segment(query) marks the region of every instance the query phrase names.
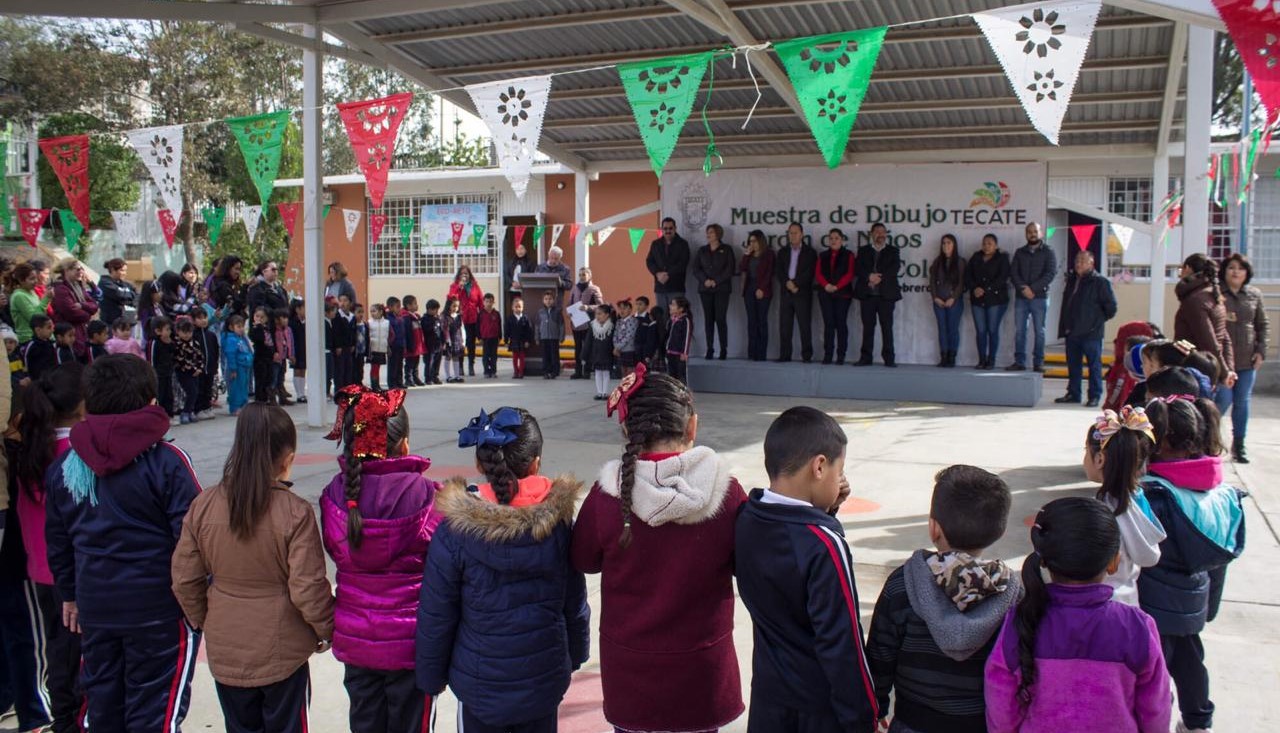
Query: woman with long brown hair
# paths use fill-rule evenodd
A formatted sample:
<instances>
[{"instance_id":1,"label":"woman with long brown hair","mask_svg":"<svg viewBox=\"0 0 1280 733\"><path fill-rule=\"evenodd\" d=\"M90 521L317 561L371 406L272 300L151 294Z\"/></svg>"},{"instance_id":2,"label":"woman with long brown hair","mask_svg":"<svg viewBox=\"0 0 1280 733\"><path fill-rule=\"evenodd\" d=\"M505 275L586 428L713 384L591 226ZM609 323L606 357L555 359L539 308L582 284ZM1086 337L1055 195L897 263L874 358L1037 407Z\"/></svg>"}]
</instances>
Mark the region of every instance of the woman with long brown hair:
<instances>
[{"instance_id":1,"label":"woman with long brown hair","mask_svg":"<svg viewBox=\"0 0 1280 733\"><path fill-rule=\"evenodd\" d=\"M762 230L756 229L749 233L745 250L739 265L739 271L743 276L743 295L747 318L748 344L748 358L753 361L766 361L769 336L769 307L771 303L774 262L774 252Z\"/></svg>"},{"instance_id":2,"label":"woman with long brown hair","mask_svg":"<svg viewBox=\"0 0 1280 733\"><path fill-rule=\"evenodd\" d=\"M297 721L305 720L309 697L309 657L328 649L333 632L334 605L317 523L310 503L290 490L289 478L297 444L296 427L283 408L252 403L243 408L237 420L233 446L225 464L221 482L192 501L172 562L173 590L189 622L204 631L209 664L224 715L231 730L296 730Z\"/></svg>"},{"instance_id":3,"label":"woman with long brown hair","mask_svg":"<svg viewBox=\"0 0 1280 733\"><path fill-rule=\"evenodd\" d=\"M1227 313L1219 283L1218 264L1201 252L1188 256L1182 266L1181 277L1174 290L1180 303L1175 316L1174 340L1187 340L1198 350L1213 354L1220 368L1220 383L1232 388L1236 381L1234 349L1227 327Z\"/></svg>"},{"instance_id":4,"label":"woman with long brown hair","mask_svg":"<svg viewBox=\"0 0 1280 733\"><path fill-rule=\"evenodd\" d=\"M40 276L33 262L27 262L15 266L9 275L10 301L10 310L19 344L26 344L33 336L30 322L31 316L44 313L53 297L52 292L47 292L42 297L35 292L40 280Z\"/></svg>"},{"instance_id":5,"label":"woman with long brown hair","mask_svg":"<svg viewBox=\"0 0 1280 733\"><path fill-rule=\"evenodd\" d=\"M940 351L939 367L955 367L959 345L959 333L964 307L964 279L965 265L960 255L956 237L949 233L942 236L938 255L931 264L929 270L929 292L932 298L935 317L937 321Z\"/></svg>"},{"instance_id":6,"label":"woman with long brown hair","mask_svg":"<svg viewBox=\"0 0 1280 733\"><path fill-rule=\"evenodd\" d=\"M456 299L460 305L462 321L464 327L469 376L475 376L474 367L476 352L476 338L478 334L479 313L483 306L484 294L471 269L467 264L460 265L447 294L447 299Z\"/></svg>"}]
</instances>

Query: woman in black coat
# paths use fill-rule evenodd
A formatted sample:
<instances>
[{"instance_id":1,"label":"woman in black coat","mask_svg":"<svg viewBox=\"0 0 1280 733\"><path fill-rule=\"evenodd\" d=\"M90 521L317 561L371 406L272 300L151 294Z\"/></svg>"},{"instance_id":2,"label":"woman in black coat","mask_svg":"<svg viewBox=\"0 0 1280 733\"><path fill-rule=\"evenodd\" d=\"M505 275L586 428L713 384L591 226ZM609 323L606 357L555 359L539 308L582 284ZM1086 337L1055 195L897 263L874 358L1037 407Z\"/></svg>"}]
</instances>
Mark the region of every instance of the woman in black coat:
<instances>
[{"instance_id":1,"label":"woman in black coat","mask_svg":"<svg viewBox=\"0 0 1280 733\"><path fill-rule=\"evenodd\" d=\"M703 313L707 360L713 358L715 332L719 332L719 359L724 360L727 355L727 311L732 292L732 280L736 267L735 257L729 246L722 242L723 228L718 224L711 224L706 229L707 244L699 249L692 264L693 273L697 284Z\"/></svg>"},{"instance_id":2,"label":"woman in black coat","mask_svg":"<svg viewBox=\"0 0 1280 733\"><path fill-rule=\"evenodd\" d=\"M828 249L818 255L815 276L816 291L824 322L824 364L831 364L833 360L833 350L837 365L844 363L848 345L848 314L853 300L853 283L855 268L855 255L845 247L846 239L841 229L831 229L827 238Z\"/></svg>"},{"instance_id":3,"label":"woman in black coat","mask_svg":"<svg viewBox=\"0 0 1280 733\"><path fill-rule=\"evenodd\" d=\"M99 303L99 318L110 327L118 319L124 317L131 321L136 320L137 310L137 291L127 279L127 264L124 259L114 258L105 263L108 274L98 281L102 296Z\"/></svg>"},{"instance_id":4,"label":"woman in black coat","mask_svg":"<svg viewBox=\"0 0 1280 733\"><path fill-rule=\"evenodd\" d=\"M989 370L993 369L1000 343L1001 324L1008 308L1009 296L1010 261L1008 255L999 249L997 235L989 233L983 237L981 250L970 258L966 272L966 287L969 291L976 331L979 363L976 368Z\"/></svg>"}]
</instances>

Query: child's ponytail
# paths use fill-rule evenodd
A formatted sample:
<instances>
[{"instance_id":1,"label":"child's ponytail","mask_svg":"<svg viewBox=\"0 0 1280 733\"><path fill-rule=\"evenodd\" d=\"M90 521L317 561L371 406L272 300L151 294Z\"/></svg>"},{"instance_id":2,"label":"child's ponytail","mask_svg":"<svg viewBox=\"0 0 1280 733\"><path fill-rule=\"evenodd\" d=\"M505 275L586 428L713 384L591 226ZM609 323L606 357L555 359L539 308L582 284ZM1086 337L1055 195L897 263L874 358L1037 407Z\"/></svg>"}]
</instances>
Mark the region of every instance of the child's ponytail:
<instances>
[{"instance_id":1,"label":"child's ponytail","mask_svg":"<svg viewBox=\"0 0 1280 733\"><path fill-rule=\"evenodd\" d=\"M1111 509L1099 501L1081 497L1069 497L1055 500L1045 505L1036 516L1030 532L1033 551L1024 562L1022 573L1024 596L1016 609L1015 626L1018 636L1018 653L1021 676L1018 692L1019 699L1024 705L1029 704L1033 696L1031 689L1038 678L1035 661L1035 646L1038 628L1049 606L1049 594L1041 572L1042 567L1048 571L1056 582L1060 580L1088 583L1103 575L1120 549L1119 526Z\"/></svg>"},{"instance_id":2,"label":"child's ponytail","mask_svg":"<svg viewBox=\"0 0 1280 733\"><path fill-rule=\"evenodd\" d=\"M642 453L666 441L682 441L694 414L693 395L684 383L666 374L647 372L640 368L621 383L609 401L609 410L620 409L627 443L620 461L619 476L619 496L624 527L619 538L619 546L625 549L631 544L632 492L634 487L636 463Z\"/></svg>"},{"instance_id":3,"label":"child's ponytail","mask_svg":"<svg viewBox=\"0 0 1280 733\"><path fill-rule=\"evenodd\" d=\"M1098 500L1109 498L1117 516L1125 513L1129 508L1131 497L1145 472L1155 441L1154 429L1143 408L1133 408L1126 406L1118 413L1106 410L1089 430L1087 437L1088 450L1091 456L1101 453L1105 456L1102 485L1095 496Z\"/></svg>"},{"instance_id":4,"label":"child's ponytail","mask_svg":"<svg viewBox=\"0 0 1280 733\"><path fill-rule=\"evenodd\" d=\"M364 461L399 455L401 446L409 434L409 418L402 404L406 395L403 389L375 392L360 385L351 385L339 391L337 398L339 408L335 424L326 439L343 441L343 477L347 516L347 539L352 548L359 548L363 539L363 518L359 509Z\"/></svg>"},{"instance_id":5,"label":"child's ponytail","mask_svg":"<svg viewBox=\"0 0 1280 733\"><path fill-rule=\"evenodd\" d=\"M354 433L355 411L349 409L344 417L342 430L343 434L344 484L344 494L347 505L347 536L349 544L358 549L362 543L363 520L358 505L362 484L363 463L355 454L352 446Z\"/></svg>"},{"instance_id":6,"label":"child's ponytail","mask_svg":"<svg viewBox=\"0 0 1280 733\"><path fill-rule=\"evenodd\" d=\"M21 437L21 444L16 457L15 474L22 482L22 490L32 501L36 500L35 487L43 482L45 472L55 457L55 424L76 414L83 400L82 382L83 370L78 363L71 362L57 367L29 384L22 393L23 407L18 427Z\"/></svg>"},{"instance_id":7,"label":"child's ponytail","mask_svg":"<svg viewBox=\"0 0 1280 733\"><path fill-rule=\"evenodd\" d=\"M525 409L516 407L501 407L491 415L483 411L459 432L459 447L476 447L476 462L483 472L499 504L508 506L516 497L519 480L531 474L535 463L541 456L543 448L543 438L537 419Z\"/></svg>"},{"instance_id":8,"label":"child's ponytail","mask_svg":"<svg viewBox=\"0 0 1280 733\"><path fill-rule=\"evenodd\" d=\"M1156 455L1165 460L1172 458L1198 458L1204 455L1205 443L1209 440L1201 410L1193 399L1185 395L1157 398L1148 403L1146 410L1153 426L1156 439Z\"/></svg>"}]
</instances>

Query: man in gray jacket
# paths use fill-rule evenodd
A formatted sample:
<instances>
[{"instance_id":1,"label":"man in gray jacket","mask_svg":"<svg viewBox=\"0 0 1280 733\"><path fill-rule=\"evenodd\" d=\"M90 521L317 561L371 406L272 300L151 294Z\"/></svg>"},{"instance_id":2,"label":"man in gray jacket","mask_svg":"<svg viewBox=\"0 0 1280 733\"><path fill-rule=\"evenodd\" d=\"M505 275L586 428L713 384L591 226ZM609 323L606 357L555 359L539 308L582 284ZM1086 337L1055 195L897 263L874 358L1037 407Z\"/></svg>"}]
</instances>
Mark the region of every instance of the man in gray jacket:
<instances>
[{"instance_id":1,"label":"man in gray jacket","mask_svg":"<svg viewBox=\"0 0 1280 733\"><path fill-rule=\"evenodd\" d=\"M1011 279L1016 295L1014 326L1015 330L1015 361L1006 371L1025 371L1027 367L1027 350L1026 323L1029 316L1032 320L1034 331L1033 369L1037 372L1044 372L1046 317L1048 306L1048 291L1057 270L1056 259L1051 249L1041 238L1041 225L1034 222L1026 226L1027 244L1015 251L1011 267Z\"/></svg>"}]
</instances>

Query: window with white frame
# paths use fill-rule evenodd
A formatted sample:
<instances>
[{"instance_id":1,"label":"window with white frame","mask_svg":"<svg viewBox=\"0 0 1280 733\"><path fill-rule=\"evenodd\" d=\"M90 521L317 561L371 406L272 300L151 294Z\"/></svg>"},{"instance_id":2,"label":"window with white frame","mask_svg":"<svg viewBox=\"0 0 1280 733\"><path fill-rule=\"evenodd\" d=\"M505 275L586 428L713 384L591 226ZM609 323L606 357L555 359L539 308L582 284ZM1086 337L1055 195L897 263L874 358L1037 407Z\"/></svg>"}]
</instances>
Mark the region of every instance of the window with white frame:
<instances>
[{"instance_id":1,"label":"window with white frame","mask_svg":"<svg viewBox=\"0 0 1280 733\"><path fill-rule=\"evenodd\" d=\"M429 276L452 277L461 264L468 264L477 277L494 276L499 273L499 251L501 244L496 238L499 219L498 194L459 194L453 195L390 197L384 199L381 211L388 218L377 242L373 241L371 227L366 215L369 246L369 276ZM486 242L483 248L469 247L447 254L422 254L421 215L424 206L481 203L487 206L489 224L485 233ZM402 244L398 223L403 216L411 217L415 224L407 247Z\"/></svg>"},{"instance_id":2,"label":"window with white frame","mask_svg":"<svg viewBox=\"0 0 1280 733\"><path fill-rule=\"evenodd\" d=\"M1164 202L1153 197L1151 177L1115 177L1108 180L1108 211L1142 222L1150 222L1158 208ZM1151 269L1149 265L1125 265L1123 253L1113 253L1108 251L1106 257L1107 263L1106 274L1112 276L1127 272L1133 278L1151 278ZM1181 265L1175 263L1169 266L1168 277L1176 278ZM1180 185L1180 179L1170 178L1169 183L1169 191L1176 191ZM1211 213L1211 222L1217 221L1217 215Z\"/></svg>"},{"instance_id":3,"label":"window with white frame","mask_svg":"<svg viewBox=\"0 0 1280 733\"><path fill-rule=\"evenodd\" d=\"M1248 255L1254 267L1254 280L1280 281L1280 180L1268 175L1258 177L1251 190L1249 202L1250 235L1248 241Z\"/></svg>"}]
</instances>

